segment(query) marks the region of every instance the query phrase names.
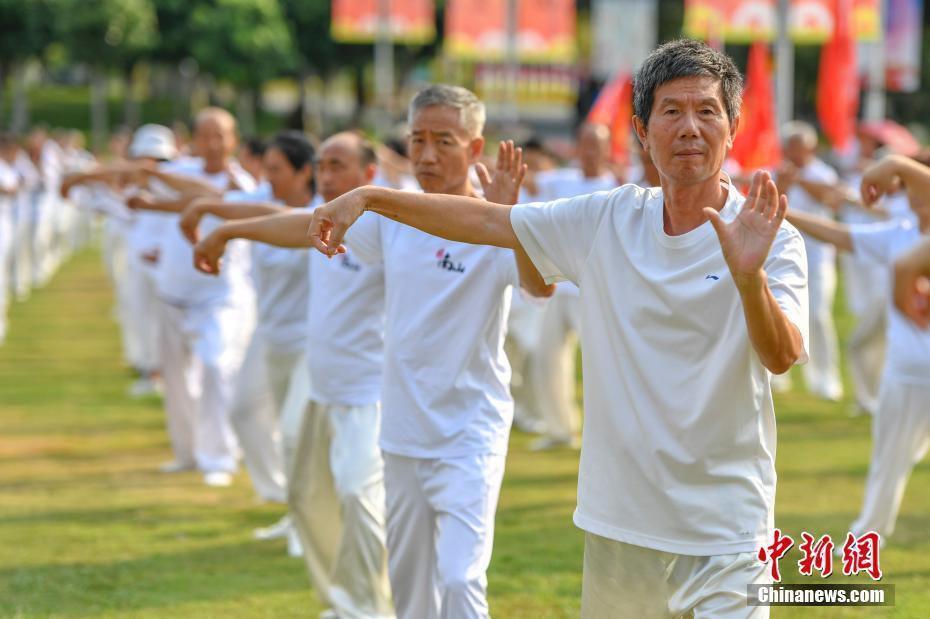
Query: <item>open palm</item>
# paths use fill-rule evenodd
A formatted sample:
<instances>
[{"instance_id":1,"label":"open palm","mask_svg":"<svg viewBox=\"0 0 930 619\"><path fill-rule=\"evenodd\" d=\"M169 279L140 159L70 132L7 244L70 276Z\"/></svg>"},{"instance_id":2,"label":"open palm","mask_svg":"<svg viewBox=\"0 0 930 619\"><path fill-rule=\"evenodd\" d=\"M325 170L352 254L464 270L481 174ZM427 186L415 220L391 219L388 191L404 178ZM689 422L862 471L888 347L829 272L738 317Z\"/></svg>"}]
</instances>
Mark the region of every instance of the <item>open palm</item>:
<instances>
[{"instance_id":1,"label":"open palm","mask_svg":"<svg viewBox=\"0 0 930 619\"><path fill-rule=\"evenodd\" d=\"M787 198L783 196L779 197L777 188L768 172L758 170L754 175L746 201L741 211L731 223L724 223L717 211L711 208L703 209L716 231L726 262L735 281L757 275L764 265L778 230L785 217L787 209Z\"/></svg>"},{"instance_id":2,"label":"open palm","mask_svg":"<svg viewBox=\"0 0 930 619\"><path fill-rule=\"evenodd\" d=\"M487 201L507 205L517 204L521 184L526 173L527 168L522 159L522 149L515 146L512 140L500 142L495 169L490 172L485 165L481 163L476 164L476 170L484 192L484 196Z\"/></svg>"}]
</instances>

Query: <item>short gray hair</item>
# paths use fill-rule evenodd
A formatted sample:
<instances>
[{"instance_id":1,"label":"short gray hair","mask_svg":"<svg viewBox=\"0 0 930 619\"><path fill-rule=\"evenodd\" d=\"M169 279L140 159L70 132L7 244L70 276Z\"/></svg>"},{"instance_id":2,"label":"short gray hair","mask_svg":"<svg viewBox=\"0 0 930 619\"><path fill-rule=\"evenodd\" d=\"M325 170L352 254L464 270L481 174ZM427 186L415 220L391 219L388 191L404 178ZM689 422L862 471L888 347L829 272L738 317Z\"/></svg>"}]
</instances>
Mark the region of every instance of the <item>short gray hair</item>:
<instances>
[{"instance_id":1,"label":"short gray hair","mask_svg":"<svg viewBox=\"0 0 930 619\"><path fill-rule=\"evenodd\" d=\"M414 115L423 108L434 106L445 106L457 109L460 113L460 121L463 128L473 137L481 136L484 126L486 117L485 106L475 94L466 88L443 84L434 84L418 92L411 101L408 110L408 123L412 126Z\"/></svg>"},{"instance_id":2,"label":"short gray hair","mask_svg":"<svg viewBox=\"0 0 930 619\"><path fill-rule=\"evenodd\" d=\"M654 102L654 95L659 86L676 79L687 77L710 77L719 80L724 107L731 125L739 115L742 101L743 78L733 61L729 56L712 48L703 42L687 39L679 39L662 44L647 57L634 77L633 90L633 105L635 115L640 118L645 127L648 123Z\"/></svg>"},{"instance_id":3,"label":"short gray hair","mask_svg":"<svg viewBox=\"0 0 930 619\"><path fill-rule=\"evenodd\" d=\"M786 145L789 142L798 139L807 148L812 150L817 148L818 142L818 136L814 127L805 121L794 120L785 123L781 128L782 145Z\"/></svg>"}]
</instances>

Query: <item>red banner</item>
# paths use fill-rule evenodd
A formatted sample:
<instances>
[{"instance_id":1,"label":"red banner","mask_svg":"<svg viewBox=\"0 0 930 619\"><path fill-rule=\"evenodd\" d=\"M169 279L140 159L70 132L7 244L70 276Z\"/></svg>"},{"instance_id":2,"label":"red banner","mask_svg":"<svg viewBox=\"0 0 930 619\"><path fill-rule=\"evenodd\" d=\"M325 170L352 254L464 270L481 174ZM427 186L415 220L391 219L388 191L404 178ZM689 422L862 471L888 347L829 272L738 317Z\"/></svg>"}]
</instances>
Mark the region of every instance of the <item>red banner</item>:
<instances>
[{"instance_id":1,"label":"red banner","mask_svg":"<svg viewBox=\"0 0 930 619\"><path fill-rule=\"evenodd\" d=\"M373 43L378 36L379 6L382 0L332 0L332 12L331 35L335 41L350 43ZM415 44L424 44L434 41L436 33L433 0L387 0L389 30L393 41L398 43Z\"/></svg>"},{"instance_id":2,"label":"red banner","mask_svg":"<svg viewBox=\"0 0 930 619\"><path fill-rule=\"evenodd\" d=\"M576 48L575 38L576 20L575 2L571 0L521 0L518 4L516 39L518 60L524 63L569 64L575 60ZM507 0L449 0L446 6L445 41L445 51L448 56L459 59L477 61L501 61L505 59L507 48Z\"/></svg>"},{"instance_id":3,"label":"red banner","mask_svg":"<svg viewBox=\"0 0 930 619\"><path fill-rule=\"evenodd\" d=\"M767 43L759 42L753 44L750 50L746 73L746 81L740 116L740 125L730 155L745 171L753 171L759 168L774 169L780 162L781 153L777 122L770 55Z\"/></svg>"}]
</instances>

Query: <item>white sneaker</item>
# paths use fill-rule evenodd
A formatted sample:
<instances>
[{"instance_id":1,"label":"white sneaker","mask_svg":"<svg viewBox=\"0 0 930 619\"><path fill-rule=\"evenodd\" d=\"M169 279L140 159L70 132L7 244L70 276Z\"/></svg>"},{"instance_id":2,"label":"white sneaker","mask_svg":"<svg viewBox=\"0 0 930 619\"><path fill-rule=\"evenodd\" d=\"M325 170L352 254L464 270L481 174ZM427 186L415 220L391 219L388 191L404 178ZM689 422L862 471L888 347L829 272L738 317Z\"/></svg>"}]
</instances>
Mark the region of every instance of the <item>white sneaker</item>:
<instances>
[{"instance_id":1,"label":"white sneaker","mask_svg":"<svg viewBox=\"0 0 930 619\"><path fill-rule=\"evenodd\" d=\"M161 390L157 382L150 378L144 377L136 380L129 388L129 396L133 398L141 398L147 396L160 394Z\"/></svg>"},{"instance_id":2,"label":"white sneaker","mask_svg":"<svg viewBox=\"0 0 930 619\"><path fill-rule=\"evenodd\" d=\"M171 460L160 465L159 470L161 473L170 474L179 473L194 470L195 466L193 463L186 463L175 460Z\"/></svg>"},{"instance_id":3,"label":"white sneaker","mask_svg":"<svg viewBox=\"0 0 930 619\"><path fill-rule=\"evenodd\" d=\"M287 552L289 557L299 558L304 556L304 550L297 533L295 529L291 527L287 535Z\"/></svg>"},{"instance_id":4,"label":"white sneaker","mask_svg":"<svg viewBox=\"0 0 930 619\"><path fill-rule=\"evenodd\" d=\"M204 474L204 482L207 486L221 488L232 486L233 477L229 472L216 471L214 472L208 472Z\"/></svg>"},{"instance_id":5,"label":"white sneaker","mask_svg":"<svg viewBox=\"0 0 930 619\"><path fill-rule=\"evenodd\" d=\"M544 451L562 448L579 449L581 445L579 437L563 438L544 436L530 443L529 448L532 451Z\"/></svg>"},{"instance_id":6,"label":"white sneaker","mask_svg":"<svg viewBox=\"0 0 930 619\"><path fill-rule=\"evenodd\" d=\"M291 520L289 515L285 515L275 523L267 527L258 528L253 531L253 539L265 541L284 538L288 535L292 527Z\"/></svg>"}]
</instances>

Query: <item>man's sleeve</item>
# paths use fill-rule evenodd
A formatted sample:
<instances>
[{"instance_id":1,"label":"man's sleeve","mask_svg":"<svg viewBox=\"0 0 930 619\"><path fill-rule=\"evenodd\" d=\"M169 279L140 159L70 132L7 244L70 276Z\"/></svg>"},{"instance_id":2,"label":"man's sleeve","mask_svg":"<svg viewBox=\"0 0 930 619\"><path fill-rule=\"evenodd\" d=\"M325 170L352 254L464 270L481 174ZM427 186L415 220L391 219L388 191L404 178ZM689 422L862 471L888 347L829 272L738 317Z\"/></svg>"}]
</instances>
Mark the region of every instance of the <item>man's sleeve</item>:
<instances>
[{"instance_id":1,"label":"man's sleeve","mask_svg":"<svg viewBox=\"0 0 930 619\"><path fill-rule=\"evenodd\" d=\"M803 364L809 360L809 303L807 261L805 245L800 233L792 226L785 225L779 231L764 267L767 275L768 285L778 305L791 323L798 327L802 340L803 352L796 364Z\"/></svg>"},{"instance_id":2,"label":"man's sleeve","mask_svg":"<svg viewBox=\"0 0 930 619\"><path fill-rule=\"evenodd\" d=\"M511 224L518 239L547 284L568 280L577 284L585 261L589 254L600 223L608 209L608 205L621 189L613 192L603 192L548 202L516 205L511 209Z\"/></svg>"},{"instance_id":3,"label":"man's sleeve","mask_svg":"<svg viewBox=\"0 0 930 619\"><path fill-rule=\"evenodd\" d=\"M871 224L850 225L850 232L854 254L860 258L883 265L890 265L894 260L893 251L896 244L896 240L902 229L902 224L896 220L892 222L882 222Z\"/></svg>"},{"instance_id":4,"label":"man's sleeve","mask_svg":"<svg viewBox=\"0 0 930 619\"><path fill-rule=\"evenodd\" d=\"M344 242L354 255L363 262L369 264L380 262L383 258L382 237L381 239L382 217L372 212L366 212L346 231Z\"/></svg>"}]
</instances>

